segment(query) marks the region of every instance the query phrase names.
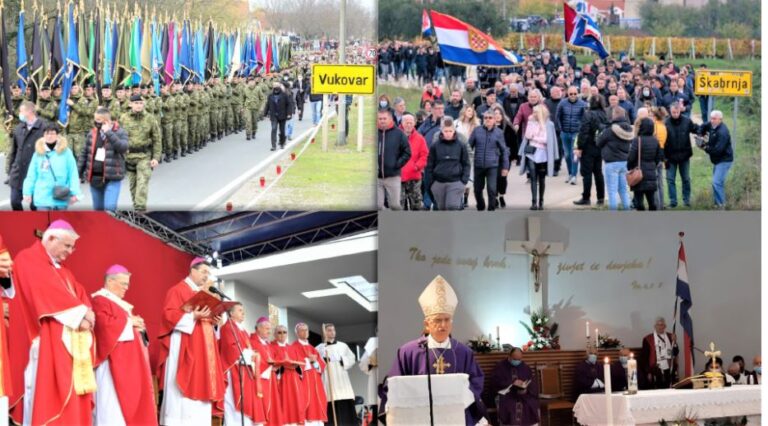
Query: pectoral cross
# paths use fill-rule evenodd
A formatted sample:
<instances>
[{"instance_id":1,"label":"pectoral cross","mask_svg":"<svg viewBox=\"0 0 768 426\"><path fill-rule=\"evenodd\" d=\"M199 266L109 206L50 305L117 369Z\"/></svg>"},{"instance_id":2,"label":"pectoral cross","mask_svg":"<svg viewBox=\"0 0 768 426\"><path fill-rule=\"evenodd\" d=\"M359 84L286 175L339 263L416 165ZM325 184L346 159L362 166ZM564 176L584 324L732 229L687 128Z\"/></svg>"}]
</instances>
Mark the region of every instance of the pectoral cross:
<instances>
[{"instance_id":1,"label":"pectoral cross","mask_svg":"<svg viewBox=\"0 0 768 426\"><path fill-rule=\"evenodd\" d=\"M710 342L710 350L704 352L705 357L710 357L712 358L711 369L714 369L716 362L716 358L720 356L721 355L721 351L719 350L715 350L715 344L712 342Z\"/></svg>"},{"instance_id":2,"label":"pectoral cross","mask_svg":"<svg viewBox=\"0 0 768 426\"><path fill-rule=\"evenodd\" d=\"M435 368L436 374L445 374L445 368L450 368L452 364L445 362L443 355L440 355L432 366Z\"/></svg>"}]
</instances>

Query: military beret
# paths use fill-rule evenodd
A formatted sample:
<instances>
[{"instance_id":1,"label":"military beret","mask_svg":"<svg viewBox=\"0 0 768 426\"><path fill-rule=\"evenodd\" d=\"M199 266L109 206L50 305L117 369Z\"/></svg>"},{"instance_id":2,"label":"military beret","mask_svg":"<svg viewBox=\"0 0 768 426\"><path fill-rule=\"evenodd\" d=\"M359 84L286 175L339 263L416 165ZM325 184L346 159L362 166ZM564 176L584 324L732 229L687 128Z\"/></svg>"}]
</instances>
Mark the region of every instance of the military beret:
<instances>
[{"instance_id":1,"label":"military beret","mask_svg":"<svg viewBox=\"0 0 768 426\"><path fill-rule=\"evenodd\" d=\"M130 101L133 102L140 101L144 101L143 97L141 95L135 94L130 97Z\"/></svg>"}]
</instances>

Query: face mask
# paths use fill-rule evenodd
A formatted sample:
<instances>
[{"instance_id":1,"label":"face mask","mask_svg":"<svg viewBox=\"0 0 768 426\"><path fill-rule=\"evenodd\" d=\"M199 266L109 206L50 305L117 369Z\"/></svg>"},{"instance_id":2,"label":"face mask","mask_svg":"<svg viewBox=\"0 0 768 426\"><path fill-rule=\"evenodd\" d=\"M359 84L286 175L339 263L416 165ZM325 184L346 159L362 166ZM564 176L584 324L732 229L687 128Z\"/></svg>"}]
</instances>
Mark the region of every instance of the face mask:
<instances>
[{"instance_id":1,"label":"face mask","mask_svg":"<svg viewBox=\"0 0 768 426\"><path fill-rule=\"evenodd\" d=\"M621 364L624 366L628 363L628 357L624 356L620 356L619 359Z\"/></svg>"},{"instance_id":2,"label":"face mask","mask_svg":"<svg viewBox=\"0 0 768 426\"><path fill-rule=\"evenodd\" d=\"M595 364L597 360L597 355L595 354L589 354L587 360L590 364Z\"/></svg>"},{"instance_id":3,"label":"face mask","mask_svg":"<svg viewBox=\"0 0 768 426\"><path fill-rule=\"evenodd\" d=\"M647 90L643 90L643 96L647 97L650 96L650 92Z\"/></svg>"},{"instance_id":4,"label":"face mask","mask_svg":"<svg viewBox=\"0 0 768 426\"><path fill-rule=\"evenodd\" d=\"M281 89L275 88L273 90L274 95L275 94L279 94L280 90Z\"/></svg>"},{"instance_id":5,"label":"face mask","mask_svg":"<svg viewBox=\"0 0 768 426\"><path fill-rule=\"evenodd\" d=\"M19 113L18 117L20 121L20 122L25 123L26 123L26 117L20 113Z\"/></svg>"},{"instance_id":6,"label":"face mask","mask_svg":"<svg viewBox=\"0 0 768 426\"><path fill-rule=\"evenodd\" d=\"M94 122L94 127L99 128L101 128L102 124L102 123L95 121Z\"/></svg>"},{"instance_id":7,"label":"face mask","mask_svg":"<svg viewBox=\"0 0 768 426\"><path fill-rule=\"evenodd\" d=\"M380 101L379 105L380 105L381 108L386 108L388 105L389 104L385 101Z\"/></svg>"},{"instance_id":8,"label":"face mask","mask_svg":"<svg viewBox=\"0 0 768 426\"><path fill-rule=\"evenodd\" d=\"M522 361L520 360L514 360L514 359L510 361L512 365L516 367L520 365Z\"/></svg>"},{"instance_id":9,"label":"face mask","mask_svg":"<svg viewBox=\"0 0 768 426\"><path fill-rule=\"evenodd\" d=\"M761 366L756 366L754 369L755 373L759 375L761 375Z\"/></svg>"}]
</instances>

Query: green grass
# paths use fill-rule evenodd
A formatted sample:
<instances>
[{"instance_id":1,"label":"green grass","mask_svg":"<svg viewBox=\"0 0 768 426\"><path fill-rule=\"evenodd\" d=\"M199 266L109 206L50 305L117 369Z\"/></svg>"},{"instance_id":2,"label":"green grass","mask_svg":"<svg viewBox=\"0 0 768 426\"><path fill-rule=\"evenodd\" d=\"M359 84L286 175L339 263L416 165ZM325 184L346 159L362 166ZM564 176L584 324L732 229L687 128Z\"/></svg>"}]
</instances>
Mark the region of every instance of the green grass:
<instances>
[{"instance_id":1,"label":"green grass","mask_svg":"<svg viewBox=\"0 0 768 426\"><path fill-rule=\"evenodd\" d=\"M319 208L329 210L372 209L375 204L374 192L376 179L375 164L375 117L373 105L374 97L366 97L364 108L364 125L363 148L362 152L357 152L357 108L354 104L350 110L350 130L346 146L335 146L337 130L330 128L331 124L336 124L335 128L339 129L336 117L329 121L328 151L322 152L322 128L316 135L316 139L286 172L284 176L259 200L258 206L277 206L300 209Z\"/></svg>"}]
</instances>

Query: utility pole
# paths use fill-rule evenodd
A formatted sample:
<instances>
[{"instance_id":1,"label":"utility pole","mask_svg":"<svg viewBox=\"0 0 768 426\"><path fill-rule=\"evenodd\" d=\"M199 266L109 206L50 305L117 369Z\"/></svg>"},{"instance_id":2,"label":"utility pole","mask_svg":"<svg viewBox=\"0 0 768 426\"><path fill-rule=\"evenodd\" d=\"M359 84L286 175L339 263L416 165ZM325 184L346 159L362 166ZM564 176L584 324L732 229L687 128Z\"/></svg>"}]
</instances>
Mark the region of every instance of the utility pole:
<instances>
[{"instance_id":1,"label":"utility pole","mask_svg":"<svg viewBox=\"0 0 768 426\"><path fill-rule=\"evenodd\" d=\"M338 124L337 145L342 146L346 145L346 95L342 94L338 94ZM340 16L339 39L339 64L345 65L346 61L346 54L345 50L346 44L346 24L345 20L346 16L346 0L340 0Z\"/></svg>"}]
</instances>

